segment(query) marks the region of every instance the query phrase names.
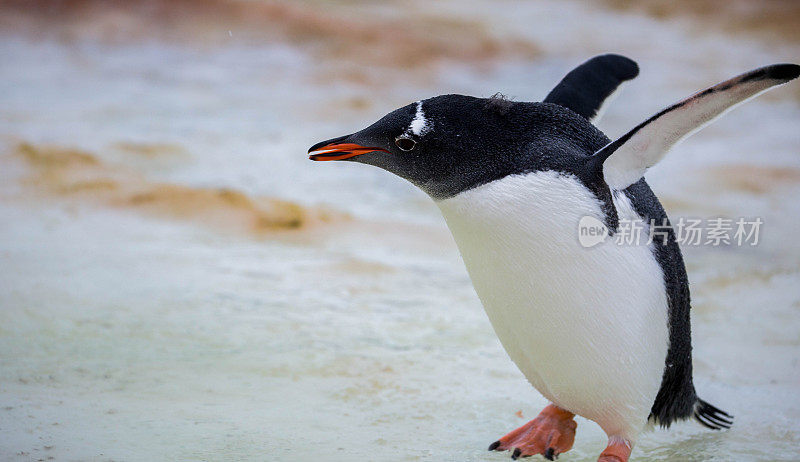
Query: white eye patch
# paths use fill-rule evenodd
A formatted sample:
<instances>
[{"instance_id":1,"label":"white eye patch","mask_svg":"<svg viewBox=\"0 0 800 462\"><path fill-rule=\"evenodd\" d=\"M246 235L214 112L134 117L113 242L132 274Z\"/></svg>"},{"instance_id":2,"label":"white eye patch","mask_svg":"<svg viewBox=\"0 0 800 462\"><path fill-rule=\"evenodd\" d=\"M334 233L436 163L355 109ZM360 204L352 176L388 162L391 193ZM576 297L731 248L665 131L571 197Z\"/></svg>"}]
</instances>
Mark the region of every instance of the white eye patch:
<instances>
[{"instance_id":1,"label":"white eye patch","mask_svg":"<svg viewBox=\"0 0 800 462\"><path fill-rule=\"evenodd\" d=\"M416 104L416 113L414 118L411 122L406 132L408 133L412 133L417 136L421 136L430 131L431 129L431 125L425 116L424 112L422 108L422 101L418 101Z\"/></svg>"}]
</instances>

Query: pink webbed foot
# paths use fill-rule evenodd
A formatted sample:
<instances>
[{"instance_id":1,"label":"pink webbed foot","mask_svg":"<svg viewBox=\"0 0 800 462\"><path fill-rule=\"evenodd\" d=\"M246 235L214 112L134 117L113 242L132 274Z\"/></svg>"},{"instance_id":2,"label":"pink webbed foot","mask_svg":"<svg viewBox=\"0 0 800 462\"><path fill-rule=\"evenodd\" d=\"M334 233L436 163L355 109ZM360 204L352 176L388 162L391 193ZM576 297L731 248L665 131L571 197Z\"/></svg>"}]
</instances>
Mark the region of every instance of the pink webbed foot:
<instances>
[{"instance_id":1,"label":"pink webbed foot","mask_svg":"<svg viewBox=\"0 0 800 462\"><path fill-rule=\"evenodd\" d=\"M495 450L499 451L512 450L512 459L540 454L549 460L554 460L558 455L571 449L574 442L577 423L573 420L574 414L559 408L552 404L545 407L535 419L509 433L490 445L489 450Z\"/></svg>"},{"instance_id":2,"label":"pink webbed foot","mask_svg":"<svg viewBox=\"0 0 800 462\"><path fill-rule=\"evenodd\" d=\"M628 462L632 449L631 444L621 438L615 437L609 438L609 443L606 449L601 454L598 459L598 462Z\"/></svg>"}]
</instances>

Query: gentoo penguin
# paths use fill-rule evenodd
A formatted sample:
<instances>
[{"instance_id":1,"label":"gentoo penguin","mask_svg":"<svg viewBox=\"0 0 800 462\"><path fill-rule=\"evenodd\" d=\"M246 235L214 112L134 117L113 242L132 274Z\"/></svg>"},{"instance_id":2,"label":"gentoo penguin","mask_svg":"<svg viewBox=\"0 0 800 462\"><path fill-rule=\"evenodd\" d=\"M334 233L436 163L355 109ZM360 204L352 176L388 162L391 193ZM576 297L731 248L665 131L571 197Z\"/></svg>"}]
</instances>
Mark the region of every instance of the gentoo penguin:
<instances>
[{"instance_id":1,"label":"gentoo penguin","mask_svg":"<svg viewBox=\"0 0 800 462\"><path fill-rule=\"evenodd\" d=\"M697 93L655 114L612 143L592 122L602 104L621 82L635 77L639 69L632 60L613 54L591 59L567 75L542 103L514 102L499 97L481 98L459 95L445 95L422 100L393 111L361 131L318 143L309 149L311 160L347 160L377 166L406 179L427 193L439 207L453 235L474 286L495 331L509 355L533 386L552 403L530 422L500 438L489 450L512 450L512 458L541 454L550 460L573 447L576 425L573 417L577 414L595 422L608 434L608 445L598 459L607 462L627 462L635 441L648 422L666 427L674 422L692 417L710 429L729 428L733 417L697 397L692 378L689 287L683 259L665 211L642 176L678 142L735 105L800 75L800 65L778 64L753 70ZM591 217L603 223L610 236L619 233L622 219L667 225L667 232L655 233L650 244L618 245L612 238L588 249L579 244L577 228L582 217Z\"/></svg>"}]
</instances>

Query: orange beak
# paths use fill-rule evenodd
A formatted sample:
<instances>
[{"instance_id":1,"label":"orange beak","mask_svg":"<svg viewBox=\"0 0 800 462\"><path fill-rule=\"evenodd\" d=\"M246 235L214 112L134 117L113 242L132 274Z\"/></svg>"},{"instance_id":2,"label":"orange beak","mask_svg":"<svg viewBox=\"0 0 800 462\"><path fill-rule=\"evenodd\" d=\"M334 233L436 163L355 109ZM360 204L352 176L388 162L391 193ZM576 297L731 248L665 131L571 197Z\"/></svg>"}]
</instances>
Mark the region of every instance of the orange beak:
<instances>
[{"instance_id":1,"label":"orange beak","mask_svg":"<svg viewBox=\"0 0 800 462\"><path fill-rule=\"evenodd\" d=\"M389 152L384 149L375 147L365 147L357 144L349 143L335 143L327 144L318 147L314 146L309 151L310 155L308 159L316 161L321 161L342 160L351 158L360 155L378 151Z\"/></svg>"}]
</instances>

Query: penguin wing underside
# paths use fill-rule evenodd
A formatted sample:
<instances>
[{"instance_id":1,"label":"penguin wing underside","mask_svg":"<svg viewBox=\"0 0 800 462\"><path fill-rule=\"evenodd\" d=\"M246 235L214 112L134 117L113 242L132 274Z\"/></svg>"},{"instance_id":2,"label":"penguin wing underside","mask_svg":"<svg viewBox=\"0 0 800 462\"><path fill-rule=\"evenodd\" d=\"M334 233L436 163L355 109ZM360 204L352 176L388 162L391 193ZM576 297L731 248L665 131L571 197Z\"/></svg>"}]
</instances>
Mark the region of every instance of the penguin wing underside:
<instances>
[{"instance_id":1,"label":"penguin wing underside","mask_svg":"<svg viewBox=\"0 0 800 462\"><path fill-rule=\"evenodd\" d=\"M634 78L639 74L639 69L636 63L630 59L620 55L612 54L606 54L591 58L567 74L542 102L556 104L565 107L594 122L600 118L604 104L623 82Z\"/></svg>"},{"instance_id":2,"label":"penguin wing underside","mask_svg":"<svg viewBox=\"0 0 800 462\"><path fill-rule=\"evenodd\" d=\"M607 145L594 154L596 165L602 165L602 173L606 182L611 188L622 190L639 180L649 168L661 160L669 149L688 136L714 120L733 107L777 85L783 84L798 77L800 73L800 66L793 64L777 64L760 68L740 75L697 93L665 109L645 121L618 139Z\"/></svg>"}]
</instances>

